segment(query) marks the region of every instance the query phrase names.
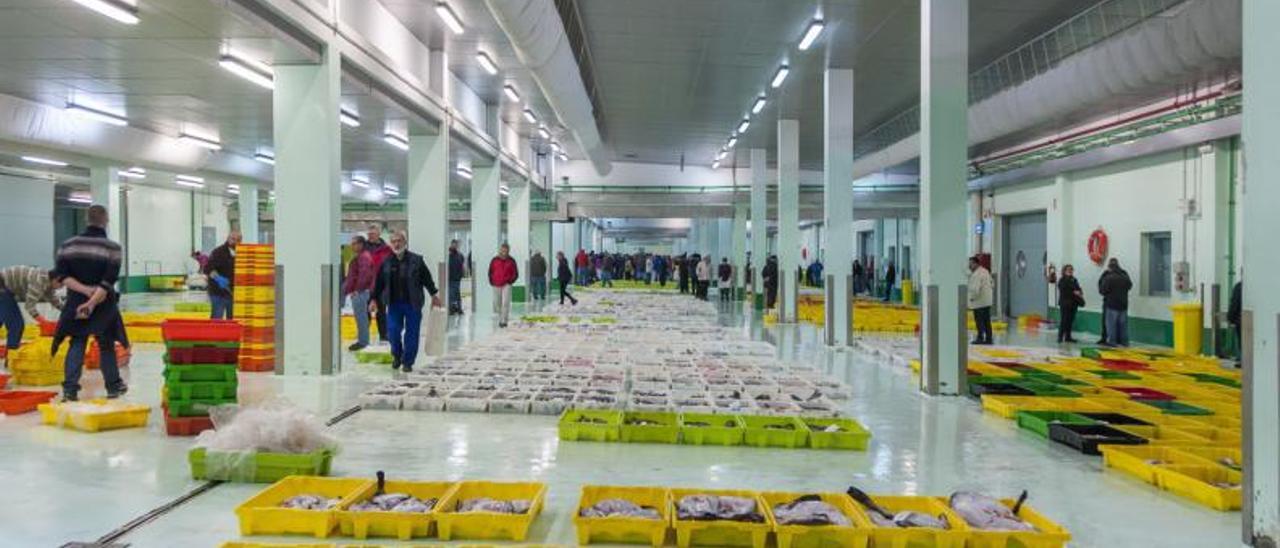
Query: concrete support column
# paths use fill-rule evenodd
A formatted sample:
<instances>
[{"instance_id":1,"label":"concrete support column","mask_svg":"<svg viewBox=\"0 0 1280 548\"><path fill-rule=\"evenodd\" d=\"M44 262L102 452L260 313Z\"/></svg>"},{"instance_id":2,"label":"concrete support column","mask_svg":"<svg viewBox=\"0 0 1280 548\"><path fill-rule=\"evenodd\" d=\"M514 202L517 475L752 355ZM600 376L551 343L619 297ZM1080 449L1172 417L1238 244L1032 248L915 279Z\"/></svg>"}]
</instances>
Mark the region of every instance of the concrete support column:
<instances>
[{"instance_id":1,"label":"concrete support column","mask_svg":"<svg viewBox=\"0 0 1280 548\"><path fill-rule=\"evenodd\" d=\"M448 279L447 259L450 236L448 228L449 205L449 170L448 163L449 151L448 124L446 121L435 135L410 133L409 139L408 164L406 182L406 199L407 229L410 248L422 255L441 291L446 291Z\"/></svg>"},{"instance_id":2,"label":"concrete support column","mask_svg":"<svg viewBox=\"0 0 1280 548\"><path fill-rule=\"evenodd\" d=\"M763 310L765 304L762 272L768 256L767 249L767 224L768 214L767 205L768 201L767 190L767 150L758 148L750 150L751 191L750 196L750 242L752 277L751 290L753 294L754 305L757 310Z\"/></svg>"},{"instance_id":3,"label":"concrete support column","mask_svg":"<svg viewBox=\"0 0 1280 548\"><path fill-rule=\"evenodd\" d=\"M1249 92L1244 96L1243 137L1247 179L1242 187L1244 287L1243 291L1244 379L1244 463L1245 473L1243 522L1245 543L1254 546L1275 546L1280 540L1280 400L1275 398L1280 379L1280 281L1275 275L1280 265L1280 251L1275 244L1275 235L1280 232L1280 218L1274 214L1274 205L1280 202L1280 154L1280 125L1280 65L1274 61L1274 54L1280 47L1280 33L1275 32L1273 23L1280 19L1280 4L1272 0L1244 0L1243 71L1249 82Z\"/></svg>"},{"instance_id":4,"label":"concrete support column","mask_svg":"<svg viewBox=\"0 0 1280 548\"><path fill-rule=\"evenodd\" d=\"M921 272L923 293L922 334L923 343L921 389L928 394L954 395L963 394L968 343L967 338L966 238L968 65L968 0L921 0L921 232Z\"/></svg>"},{"instance_id":5,"label":"concrete support column","mask_svg":"<svg viewBox=\"0 0 1280 548\"><path fill-rule=\"evenodd\" d=\"M109 239L123 244L120 237L124 220L120 215L121 207L119 168L103 164L98 164L90 167L90 192L92 200L95 205L101 205L107 209L109 220L107 231Z\"/></svg>"},{"instance_id":6,"label":"concrete support column","mask_svg":"<svg viewBox=\"0 0 1280 548\"><path fill-rule=\"evenodd\" d=\"M508 244L510 245L510 252L520 270L520 276L513 288L513 300L517 302L525 302L528 279L531 235L530 210L530 201L533 188L531 183L511 185L508 198L507 223Z\"/></svg>"},{"instance_id":7,"label":"concrete support column","mask_svg":"<svg viewBox=\"0 0 1280 548\"><path fill-rule=\"evenodd\" d=\"M494 294L493 289L488 283L487 272L490 259L495 255L500 244L500 210L501 196L499 192L501 167L495 159L494 165L474 168L474 177L471 183L471 247L475 271L472 275L474 280L473 311L480 315L488 316L493 312Z\"/></svg>"},{"instance_id":8,"label":"concrete support column","mask_svg":"<svg viewBox=\"0 0 1280 548\"><path fill-rule=\"evenodd\" d=\"M323 53L321 63L313 65L278 65L274 67L273 121L276 162L274 169L276 199L275 230L277 271L283 271L276 279L282 290L276 297L283 329L277 372L308 375L331 374L336 370L339 358L338 322L340 186L341 137L338 117L340 93L340 63L338 51L330 48Z\"/></svg>"},{"instance_id":9,"label":"concrete support column","mask_svg":"<svg viewBox=\"0 0 1280 548\"><path fill-rule=\"evenodd\" d=\"M732 252L730 261L733 266L733 294L735 300L740 300L743 295L743 288L745 280L747 245L746 236L747 220L749 208L747 203L735 203L732 223Z\"/></svg>"},{"instance_id":10,"label":"concrete support column","mask_svg":"<svg viewBox=\"0 0 1280 548\"><path fill-rule=\"evenodd\" d=\"M259 215L258 205L259 195L259 186L257 181L241 181L238 198L239 220L239 228L244 243L255 244L260 242Z\"/></svg>"},{"instance_id":11,"label":"concrete support column","mask_svg":"<svg viewBox=\"0 0 1280 548\"><path fill-rule=\"evenodd\" d=\"M824 340L828 345L847 346L851 344L853 304L849 277L852 269L853 251L853 159L854 75L851 69L828 69L824 73L824 225L826 233L823 255L826 283L825 315L827 326L824 332Z\"/></svg>"},{"instance_id":12,"label":"concrete support column","mask_svg":"<svg viewBox=\"0 0 1280 548\"><path fill-rule=\"evenodd\" d=\"M778 228L777 252L779 259L778 322L795 322L797 315L797 297L798 285L797 270L800 266L799 215L799 161L798 120L778 120L778 170L778 204L777 208Z\"/></svg>"}]
</instances>

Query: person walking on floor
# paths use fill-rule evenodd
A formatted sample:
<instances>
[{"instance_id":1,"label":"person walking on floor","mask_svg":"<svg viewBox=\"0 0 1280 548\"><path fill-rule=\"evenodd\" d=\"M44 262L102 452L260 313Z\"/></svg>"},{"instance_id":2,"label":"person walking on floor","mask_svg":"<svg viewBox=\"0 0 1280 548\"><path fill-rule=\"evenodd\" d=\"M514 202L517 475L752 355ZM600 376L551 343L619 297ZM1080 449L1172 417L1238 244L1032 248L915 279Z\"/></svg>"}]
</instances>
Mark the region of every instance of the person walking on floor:
<instances>
[{"instance_id":1,"label":"person walking on floor","mask_svg":"<svg viewBox=\"0 0 1280 548\"><path fill-rule=\"evenodd\" d=\"M567 259L562 251L557 251L557 278L560 294L560 304L564 305L565 298L570 300L572 304L576 306L577 300L569 293L568 288L573 280L573 273L569 266Z\"/></svg>"},{"instance_id":2,"label":"person walking on floor","mask_svg":"<svg viewBox=\"0 0 1280 548\"><path fill-rule=\"evenodd\" d=\"M852 292L853 290L854 295L858 295L862 293L864 271L861 262L858 260L854 260L852 267L851 274L853 285Z\"/></svg>"},{"instance_id":3,"label":"person walking on floor","mask_svg":"<svg viewBox=\"0 0 1280 548\"><path fill-rule=\"evenodd\" d=\"M1243 283L1241 279L1234 284L1229 300L1229 305L1227 313L1227 320L1232 325L1235 336L1235 346L1237 363L1236 368L1240 367L1239 363L1242 359L1244 342L1242 336L1241 323L1242 325L1242 299Z\"/></svg>"},{"instance_id":4,"label":"person walking on floor","mask_svg":"<svg viewBox=\"0 0 1280 548\"><path fill-rule=\"evenodd\" d=\"M529 263L530 287L533 300L546 300L547 268L548 266L545 258L539 251L535 250L533 255L530 259Z\"/></svg>"},{"instance_id":5,"label":"person walking on floor","mask_svg":"<svg viewBox=\"0 0 1280 548\"><path fill-rule=\"evenodd\" d=\"M574 265L575 266L576 282L579 286L583 286L587 284L587 279L588 277L587 270L589 263L589 258L585 250L580 248L575 258Z\"/></svg>"},{"instance_id":6,"label":"person walking on floor","mask_svg":"<svg viewBox=\"0 0 1280 548\"><path fill-rule=\"evenodd\" d=\"M116 288L123 256L121 246L107 237L106 229L109 219L106 207L94 205L87 210L87 228L80 235L70 238L59 247L56 256L55 275L68 289L52 344L52 354L56 355L63 340L69 338L70 342L64 363L63 401L77 401L80 388L80 379L89 337L94 337L100 350L99 367L102 373L108 399L115 399L125 394L129 388L121 378L114 350L117 341L127 348L129 344L118 307L119 295Z\"/></svg>"},{"instance_id":7,"label":"person walking on floor","mask_svg":"<svg viewBox=\"0 0 1280 548\"><path fill-rule=\"evenodd\" d=\"M681 294L685 294L689 293L690 285L690 275L687 255L683 254L677 259L676 267L677 273L677 284Z\"/></svg>"},{"instance_id":8,"label":"person walking on floor","mask_svg":"<svg viewBox=\"0 0 1280 548\"><path fill-rule=\"evenodd\" d=\"M463 315L461 288L461 282L465 272L465 259L458 249L459 242L455 239L450 242L448 258L447 285L448 315Z\"/></svg>"},{"instance_id":9,"label":"person walking on floor","mask_svg":"<svg viewBox=\"0 0 1280 548\"><path fill-rule=\"evenodd\" d=\"M357 340L347 350L354 352L368 347L370 340L369 328L370 320L368 312L369 308L370 293L374 287L376 274L372 266L373 262L370 254L365 248L366 238L362 235L356 234L352 239L350 245L353 255L348 265L348 271L342 287L343 298L350 298L353 314L357 328Z\"/></svg>"},{"instance_id":10,"label":"person walking on floor","mask_svg":"<svg viewBox=\"0 0 1280 548\"><path fill-rule=\"evenodd\" d=\"M1107 337L1107 344L1113 346L1129 346L1129 341L1127 327L1128 320L1127 313L1129 301L1128 294L1133 286L1132 282L1127 272L1121 268L1117 259L1111 258L1108 262L1108 266L1099 283L1099 290L1103 297L1104 321Z\"/></svg>"},{"instance_id":11,"label":"person walking on floor","mask_svg":"<svg viewBox=\"0 0 1280 548\"><path fill-rule=\"evenodd\" d=\"M733 267L730 265L727 257L722 258L722 263L718 266L717 277L719 292L719 297L720 301L725 302L732 300L732 288Z\"/></svg>"},{"instance_id":12,"label":"person walking on floor","mask_svg":"<svg viewBox=\"0 0 1280 548\"><path fill-rule=\"evenodd\" d=\"M712 277L712 269L710 261L710 255L701 258L696 267L697 287L697 298L705 301L709 300L708 295L709 287Z\"/></svg>"},{"instance_id":13,"label":"person walking on floor","mask_svg":"<svg viewBox=\"0 0 1280 548\"><path fill-rule=\"evenodd\" d=\"M65 302L53 292L62 287L55 271L33 266L18 265L0 269L0 324L6 328L6 346L9 351L13 351L20 347L25 324L19 305L20 302L30 317L38 323L45 321L38 308L39 302L46 302L60 310Z\"/></svg>"},{"instance_id":14,"label":"person walking on floor","mask_svg":"<svg viewBox=\"0 0 1280 548\"><path fill-rule=\"evenodd\" d=\"M893 289L896 279L896 268L892 260L888 260L887 265L885 279L885 287L883 299L884 302L890 302L892 298Z\"/></svg>"},{"instance_id":15,"label":"person walking on floor","mask_svg":"<svg viewBox=\"0 0 1280 548\"><path fill-rule=\"evenodd\" d=\"M381 227L375 223L367 226L365 249L370 253L374 273L381 272L381 265L393 252L391 248L381 237L382 231ZM389 342L387 319L387 311L385 307L379 307L373 315L375 319L380 341Z\"/></svg>"},{"instance_id":16,"label":"person walking on floor","mask_svg":"<svg viewBox=\"0 0 1280 548\"><path fill-rule=\"evenodd\" d=\"M1057 339L1058 343L1073 343L1077 342L1073 337L1074 320L1078 309L1085 304L1082 289L1074 275L1074 266L1067 264L1063 266L1061 277L1057 280L1058 304L1060 316Z\"/></svg>"},{"instance_id":17,"label":"person walking on floor","mask_svg":"<svg viewBox=\"0 0 1280 548\"><path fill-rule=\"evenodd\" d=\"M765 309L773 308L777 300L778 284L778 263L776 255L769 255L763 268L761 274L765 295Z\"/></svg>"},{"instance_id":18,"label":"person walking on floor","mask_svg":"<svg viewBox=\"0 0 1280 548\"><path fill-rule=\"evenodd\" d=\"M1096 345L1108 345L1108 333L1104 307L1100 323L1100 335ZM1103 290L1103 283L1108 274L1108 270L1104 268L1098 280L1097 285L1099 293L1101 294Z\"/></svg>"},{"instance_id":19,"label":"person walking on floor","mask_svg":"<svg viewBox=\"0 0 1280 548\"><path fill-rule=\"evenodd\" d=\"M968 281L968 306L973 313L977 331L977 335L972 344L981 345L993 345L993 338L991 320L991 310L994 300L993 290L994 286L992 277L989 271L983 267L977 257L970 257L969 262L970 275Z\"/></svg>"},{"instance_id":20,"label":"person walking on floor","mask_svg":"<svg viewBox=\"0 0 1280 548\"><path fill-rule=\"evenodd\" d=\"M497 255L491 260L488 271L489 282L495 291L495 302L499 318L499 327L504 328L508 325L511 308L512 291L513 285L519 278L517 262L510 255L510 246L504 242L499 248Z\"/></svg>"},{"instance_id":21,"label":"person walking on floor","mask_svg":"<svg viewBox=\"0 0 1280 548\"><path fill-rule=\"evenodd\" d=\"M228 320L233 318L233 290L235 266L235 250L241 240L241 234L237 231L231 231L223 244L213 249L202 271L208 278L207 291L211 307L211 319L221 319Z\"/></svg>"},{"instance_id":22,"label":"person walking on floor","mask_svg":"<svg viewBox=\"0 0 1280 548\"><path fill-rule=\"evenodd\" d=\"M613 255L609 254L605 254L601 260L600 279L602 287L613 287L613 274L615 265Z\"/></svg>"},{"instance_id":23,"label":"person walking on floor","mask_svg":"<svg viewBox=\"0 0 1280 548\"><path fill-rule=\"evenodd\" d=\"M391 235L390 246L392 253L382 264L377 276L370 305L371 311L383 310L386 315L389 328L393 370L412 371L417 355L425 301L424 288L431 296L431 306L436 307L441 306L438 290L428 267L421 256L407 250L407 235L401 230Z\"/></svg>"}]
</instances>

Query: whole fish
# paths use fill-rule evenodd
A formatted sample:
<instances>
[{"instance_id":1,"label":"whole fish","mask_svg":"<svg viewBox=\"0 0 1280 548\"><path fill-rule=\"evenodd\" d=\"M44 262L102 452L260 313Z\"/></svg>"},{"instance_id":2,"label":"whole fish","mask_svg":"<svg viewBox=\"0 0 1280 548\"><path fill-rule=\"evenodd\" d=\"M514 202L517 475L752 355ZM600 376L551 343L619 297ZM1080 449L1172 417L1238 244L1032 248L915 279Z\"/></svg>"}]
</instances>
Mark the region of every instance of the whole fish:
<instances>
[{"instance_id":1,"label":"whole fish","mask_svg":"<svg viewBox=\"0 0 1280 548\"><path fill-rule=\"evenodd\" d=\"M1035 531L1034 527L1017 517L1012 510L994 498L979 493L967 491L957 491L950 496L949 505L972 527L983 530L1020 531Z\"/></svg>"}]
</instances>

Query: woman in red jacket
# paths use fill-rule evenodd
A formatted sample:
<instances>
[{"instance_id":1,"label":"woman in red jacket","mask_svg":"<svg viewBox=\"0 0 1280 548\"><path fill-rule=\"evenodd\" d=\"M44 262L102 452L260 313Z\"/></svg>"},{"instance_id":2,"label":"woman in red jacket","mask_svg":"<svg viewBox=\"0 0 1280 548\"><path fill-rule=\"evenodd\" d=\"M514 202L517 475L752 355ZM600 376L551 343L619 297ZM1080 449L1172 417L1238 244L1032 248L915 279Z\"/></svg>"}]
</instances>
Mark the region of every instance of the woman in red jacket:
<instances>
[{"instance_id":1,"label":"woman in red jacket","mask_svg":"<svg viewBox=\"0 0 1280 548\"><path fill-rule=\"evenodd\" d=\"M508 323L511 305L512 286L518 278L518 267L516 262L509 254L509 245L504 243L500 247L497 255L491 261L488 272L489 282L495 290L495 298L499 316L499 327L505 328Z\"/></svg>"}]
</instances>

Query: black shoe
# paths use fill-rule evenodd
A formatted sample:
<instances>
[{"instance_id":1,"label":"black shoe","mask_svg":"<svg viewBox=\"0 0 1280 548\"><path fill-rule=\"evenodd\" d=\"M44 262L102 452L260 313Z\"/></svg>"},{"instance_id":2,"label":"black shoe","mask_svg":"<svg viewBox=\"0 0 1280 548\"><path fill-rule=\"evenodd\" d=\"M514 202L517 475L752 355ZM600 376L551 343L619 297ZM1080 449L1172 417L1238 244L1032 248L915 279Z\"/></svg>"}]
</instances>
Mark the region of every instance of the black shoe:
<instances>
[{"instance_id":1,"label":"black shoe","mask_svg":"<svg viewBox=\"0 0 1280 548\"><path fill-rule=\"evenodd\" d=\"M73 393L65 393L62 397L62 402L78 402L78 395Z\"/></svg>"},{"instance_id":2,"label":"black shoe","mask_svg":"<svg viewBox=\"0 0 1280 548\"><path fill-rule=\"evenodd\" d=\"M502 322L498 324L500 328L506 328L508 324L504 322Z\"/></svg>"},{"instance_id":3,"label":"black shoe","mask_svg":"<svg viewBox=\"0 0 1280 548\"><path fill-rule=\"evenodd\" d=\"M367 347L367 345L358 342L349 346L348 349L349 351L354 352L361 350Z\"/></svg>"},{"instance_id":4,"label":"black shoe","mask_svg":"<svg viewBox=\"0 0 1280 548\"><path fill-rule=\"evenodd\" d=\"M411 365L407 365L402 368L403 373L410 373L414 370L413 369Z\"/></svg>"},{"instance_id":5,"label":"black shoe","mask_svg":"<svg viewBox=\"0 0 1280 548\"><path fill-rule=\"evenodd\" d=\"M982 345L984 342L980 339L975 339L970 342L970 345Z\"/></svg>"},{"instance_id":6,"label":"black shoe","mask_svg":"<svg viewBox=\"0 0 1280 548\"><path fill-rule=\"evenodd\" d=\"M1078 343L1078 340L1071 338L1064 340L1069 343Z\"/></svg>"},{"instance_id":7,"label":"black shoe","mask_svg":"<svg viewBox=\"0 0 1280 548\"><path fill-rule=\"evenodd\" d=\"M397 371L400 370L401 366L401 362L400 358L396 357L393 357L393 361L392 366L393 371Z\"/></svg>"},{"instance_id":8,"label":"black shoe","mask_svg":"<svg viewBox=\"0 0 1280 548\"><path fill-rule=\"evenodd\" d=\"M113 390L108 390L107 397L109 399L117 399L122 396L128 392L128 386L122 383L120 386Z\"/></svg>"}]
</instances>

